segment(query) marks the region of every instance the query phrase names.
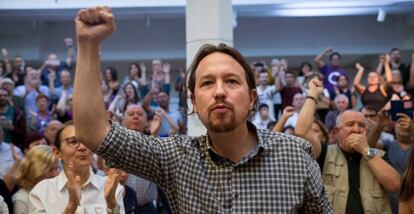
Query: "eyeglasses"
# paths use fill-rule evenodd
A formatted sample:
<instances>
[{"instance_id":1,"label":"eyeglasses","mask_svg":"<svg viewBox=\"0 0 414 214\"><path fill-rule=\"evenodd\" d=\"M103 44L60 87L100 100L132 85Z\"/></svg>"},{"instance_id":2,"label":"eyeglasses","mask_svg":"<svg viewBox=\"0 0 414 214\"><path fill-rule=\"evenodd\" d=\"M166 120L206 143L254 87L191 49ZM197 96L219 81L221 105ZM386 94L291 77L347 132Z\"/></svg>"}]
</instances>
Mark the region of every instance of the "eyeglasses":
<instances>
[{"instance_id":1,"label":"eyeglasses","mask_svg":"<svg viewBox=\"0 0 414 214\"><path fill-rule=\"evenodd\" d=\"M74 137L70 137L68 138L67 138L63 140L69 147L74 148L72 147L76 147L81 143Z\"/></svg>"},{"instance_id":2,"label":"eyeglasses","mask_svg":"<svg viewBox=\"0 0 414 214\"><path fill-rule=\"evenodd\" d=\"M394 85L399 85L403 83L400 81L392 81L391 84Z\"/></svg>"},{"instance_id":3,"label":"eyeglasses","mask_svg":"<svg viewBox=\"0 0 414 214\"><path fill-rule=\"evenodd\" d=\"M365 114L364 116L367 118L374 118L378 115L376 114Z\"/></svg>"}]
</instances>

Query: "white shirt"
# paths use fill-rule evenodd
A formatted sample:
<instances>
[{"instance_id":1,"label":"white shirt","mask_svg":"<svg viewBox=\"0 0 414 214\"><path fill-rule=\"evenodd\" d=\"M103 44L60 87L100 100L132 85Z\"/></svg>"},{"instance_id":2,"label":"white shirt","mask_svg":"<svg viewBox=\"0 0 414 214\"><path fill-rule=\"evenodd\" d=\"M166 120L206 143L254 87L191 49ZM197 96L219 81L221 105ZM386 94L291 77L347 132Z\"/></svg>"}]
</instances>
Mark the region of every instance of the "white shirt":
<instances>
[{"instance_id":1,"label":"white shirt","mask_svg":"<svg viewBox=\"0 0 414 214\"><path fill-rule=\"evenodd\" d=\"M262 120L260 116L259 117L255 117L257 118L253 121L253 123L257 128L262 129L267 129L268 124L273 121L275 120L271 118L267 118L266 120Z\"/></svg>"},{"instance_id":2,"label":"white shirt","mask_svg":"<svg viewBox=\"0 0 414 214\"><path fill-rule=\"evenodd\" d=\"M295 128L298 120L299 115L300 114L296 112L290 117L289 117L284 126L284 128L285 128L289 126L291 126Z\"/></svg>"},{"instance_id":3,"label":"white shirt","mask_svg":"<svg viewBox=\"0 0 414 214\"><path fill-rule=\"evenodd\" d=\"M29 213L29 193L26 189L22 188L21 188L12 196L12 200L15 214L22 214Z\"/></svg>"},{"instance_id":4,"label":"white shirt","mask_svg":"<svg viewBox=\"0 0 414 214\"><path fill-rule=\"evenodd\" d=\"M267 104L269 108L269 115L271 118L275 118L274 111L274 109L273 98L277 91L275 86L273 85L269 85L264 89L263 90L261 86L258 86L256 89L259 102L259 106L261 104ZM259 117L259 112L257 112L256 117Z\"/></svg>"},{"instance_id":5,"label":"white shirt","mask_svg":"<svg viewBox=\"0 0 414 214\"><path fill-rule=\"evenodd\" d=\"M8 206L7 205L4 201L3 197L0 195L0 213L3 214L9 214Z\"/></svg>"},{"instance_id":6,"label":"white shirt","mask_svg":"<svg viewBox=\"0 0 414 214\"><path fill-rule=\"evenodd\" d=\"M69 197L68 191L66 187L67 179L63 169L59 175L53 178L43 180L36 185L29 194L30 207L30 213L49 213L47 214L63 213L68 203ZM106 202L104 196L104 188L107 177L102 177L94 174L91 169L90 176L82 188L81 193L81 199L76 213L83 213L87 214L92 213L106 213ZM116 199L117 203L120 207L120 213L124 214L125 212L123 201L124 193L124 189L119 183L116 192Z\"/></svg>"}]
</instances>

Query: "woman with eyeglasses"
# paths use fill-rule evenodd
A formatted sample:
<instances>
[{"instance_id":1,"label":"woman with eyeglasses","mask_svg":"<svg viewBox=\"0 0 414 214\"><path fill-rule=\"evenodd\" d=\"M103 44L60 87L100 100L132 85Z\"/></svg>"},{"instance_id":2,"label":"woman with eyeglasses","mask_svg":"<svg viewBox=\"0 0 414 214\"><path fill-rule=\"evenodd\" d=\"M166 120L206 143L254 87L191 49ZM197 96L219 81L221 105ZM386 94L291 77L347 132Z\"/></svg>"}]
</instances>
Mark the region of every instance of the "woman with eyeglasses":
<instances>
[{"instance_id":1,"label":"woman with eyeglasses","mask_svg":"<svg viewBox=\"0 0 414 214\"><path fill-rule=\"evenodd\" d=\"M113 169L109 170L108 177L102 177L94 174L92 170L92 152L88 149L80 142L75 139L75 128L73 123L67 123L64 127L57 132L56 136L54 152L56 157L63 162L63 170L54 178L44 180L37 184L30 193L30 213L111 213L124 213L123 197L124 189L118 182L118 171Z\"/></svg>"}]
</instances>

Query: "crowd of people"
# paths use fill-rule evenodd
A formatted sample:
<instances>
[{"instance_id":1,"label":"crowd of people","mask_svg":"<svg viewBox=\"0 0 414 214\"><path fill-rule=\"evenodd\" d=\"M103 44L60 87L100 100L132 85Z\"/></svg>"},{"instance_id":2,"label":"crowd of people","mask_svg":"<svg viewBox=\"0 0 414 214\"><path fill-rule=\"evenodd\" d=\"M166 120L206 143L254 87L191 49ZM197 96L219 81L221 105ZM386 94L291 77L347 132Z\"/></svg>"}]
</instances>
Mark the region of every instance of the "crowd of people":
<instances>
[{"instance_id":1,"label":"crowd of people","mask_svg":"<svg viewBox=\"0 0 414 214\"><path fill-rule=\"evenodd\" d=\"M402 62L399 48L392 48L388 53L380 55L377 69L365 73L365 65L355 62L356 75L352 83L351 72L341 66L341 54L328 48L317 55L312 62L303 62L297 70L289 67L287 59L274 59L270 62L258 61L244 65L243 61L238 61L243 68L251 70L254 77L251 81L257 96L257 106L253 106L247 120L258 129L265 129L302 138L310 145L312 157L319 166L323 187L335 213L414 213L414 154L413 150L414 138L413 106L414 100L414 67ZM6 49L2 48L2 60L0 64L0 213L65 213L106 211L110 213L167 213L181 209L177 204L180 200L168 180L171 175L170 171L152 173L151 168L140 171L143 176L133 175L121 170L134 171L136 166L130 163L108 164L115 161L92 153L90 147L75 137L73 92L73 79L76 65L73 40L67 37L64 41L68 50L68 58L62 62L56 54L51 53L39 69L26 64L24 58L18 55L10 60ZM194 90L196 78L179 69L177 78L171 82L171 65L154 58L149 73L145 63L130 63L126 77L122 77L115 67L103 68L99 80L102 105L121 141L159 139L154 143L170 146L169 137L187 133L186 120L188 113L204 114L199 108L186 111L186 79L190 80L188 89ZM150 162L151 158L148 154L136 152L137 158L150 166L159 169L172 170L167 166ZM180 99L178 108L170 108L170 97L177 93ZM206 90L215 83L211 78L202 82L200 90ZM226 80L229 89L240 83L237 78ZM88 97L79 92L78 99L90 100L93 104L95 97ZM144 133L147 138L130 134L126 130ZM219 181L211 192L222 192ZM215 157L222 164L223 170L227 170L226 161ZM216 132L227 128L223 126L211 129ZM226 106L220 106L215 110L225 112ZM303 142L293 137L288 143ZM186 149L181 149L176 155L186 154ZM134 147L147 146L146 144L128 145ZM222 194L217 200L225 199L227 195ZM236 58L226 50L221 52ZM86 80L77 84L90 84ZM168 200L173 200L171 209ZM189 183L187 188L195 188ZM414 64L414 55L410 64ZM91 115L95 109L89 109ZM402 104L402 109L395 106ZM192 179L184 176L183 180Z\"/></svg>"}]
</instances>

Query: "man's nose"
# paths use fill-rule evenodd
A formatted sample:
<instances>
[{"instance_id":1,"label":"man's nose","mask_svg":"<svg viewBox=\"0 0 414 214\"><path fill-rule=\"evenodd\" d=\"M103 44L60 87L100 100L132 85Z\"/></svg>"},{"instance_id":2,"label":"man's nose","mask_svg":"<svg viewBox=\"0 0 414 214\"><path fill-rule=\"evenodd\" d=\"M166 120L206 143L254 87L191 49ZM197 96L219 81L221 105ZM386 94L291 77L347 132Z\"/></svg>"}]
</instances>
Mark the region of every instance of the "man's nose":
<instances>
[{"instance_id":1,"label":"man's nose","mask_svg":"<svg viewBox=\"0 0 414 214\"><path fill-rule=\"evenodd\" d=\"M219 81L216 85L214 93L214 98L217 99L221 99L225 98L227 93L224 83L220 82Z\"/></svg>"}]
</instances>

